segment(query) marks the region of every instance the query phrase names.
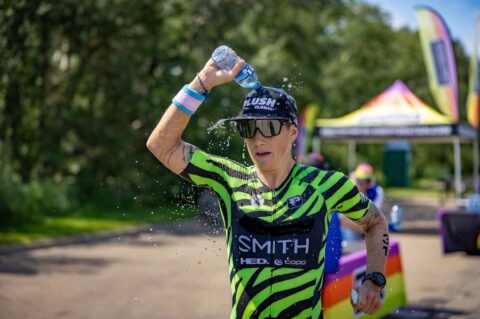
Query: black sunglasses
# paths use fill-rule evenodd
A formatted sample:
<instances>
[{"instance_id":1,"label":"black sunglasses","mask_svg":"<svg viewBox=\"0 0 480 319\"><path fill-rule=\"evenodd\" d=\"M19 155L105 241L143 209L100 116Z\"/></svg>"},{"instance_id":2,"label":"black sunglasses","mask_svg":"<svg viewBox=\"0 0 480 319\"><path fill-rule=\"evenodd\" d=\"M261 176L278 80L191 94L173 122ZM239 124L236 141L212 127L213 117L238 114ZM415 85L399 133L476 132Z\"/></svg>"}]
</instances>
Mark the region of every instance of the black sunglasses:
<instances>
[{"instance_id":1,"label":"black sunglasses","mask_svg":"<svg viewBox=\"0 0 480 319\"><path fill-rule=\"evenodd\" d=\"M280 134L283 125L287 123L292 123L288 120L284 119L268 119L264 120L256 119L246 119L242 120L236 120L235 123L238 131L240 135L244 138L250 138L254 137L257 129L259 130L261 134L265 137L272 137Z\"/></svg>"}]
</instances>

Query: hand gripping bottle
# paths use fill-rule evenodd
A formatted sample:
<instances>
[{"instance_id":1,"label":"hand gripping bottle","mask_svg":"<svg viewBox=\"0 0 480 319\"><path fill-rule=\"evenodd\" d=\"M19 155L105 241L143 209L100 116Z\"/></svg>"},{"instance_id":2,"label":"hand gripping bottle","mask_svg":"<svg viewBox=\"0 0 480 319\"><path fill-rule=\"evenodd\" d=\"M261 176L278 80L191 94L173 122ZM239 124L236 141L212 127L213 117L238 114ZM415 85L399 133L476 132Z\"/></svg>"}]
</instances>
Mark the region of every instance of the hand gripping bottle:
<instances>
[{"instance_id":1,"label":"hand gripping bottle","mask_svg":"<svg viewBox=\"0 0 480 319\"><path fill-rule=\"evenodd\" d=\"M233 50L229 46L222 45L215 49L212 54L212 58L215 63L220 69L225 70L231 70L237 62L239 58ZM255 89L256 90L262 86L258 80L256 72L254 68L247 63L245 63L243 67L235 77L235 81L240 85L245 88Z\"/></svg>"}]
</instances>

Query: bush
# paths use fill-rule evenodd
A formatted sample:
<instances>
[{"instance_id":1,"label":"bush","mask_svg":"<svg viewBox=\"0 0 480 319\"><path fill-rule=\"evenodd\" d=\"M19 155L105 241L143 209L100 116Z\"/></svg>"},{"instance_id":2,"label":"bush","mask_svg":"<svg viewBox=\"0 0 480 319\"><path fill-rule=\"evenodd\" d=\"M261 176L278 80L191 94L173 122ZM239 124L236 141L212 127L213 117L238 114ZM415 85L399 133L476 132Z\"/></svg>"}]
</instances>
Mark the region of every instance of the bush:
<instances>
[{"instance_id":1,"label":"bush","mask_svg":"<svg viewBox=\"0 0 480 319\"><path fill-rule=\"evenodd\" d=\"M2 164L0 161L0 226L13 226L25 221L34 219L39 216L62 213L71 208L72 204L69 194L70 187L65 183L58 183L52 180L32 181L28 183L22 183L19 178L13 171L8 163L4 161Z\"/></svg>"}]
</instances>

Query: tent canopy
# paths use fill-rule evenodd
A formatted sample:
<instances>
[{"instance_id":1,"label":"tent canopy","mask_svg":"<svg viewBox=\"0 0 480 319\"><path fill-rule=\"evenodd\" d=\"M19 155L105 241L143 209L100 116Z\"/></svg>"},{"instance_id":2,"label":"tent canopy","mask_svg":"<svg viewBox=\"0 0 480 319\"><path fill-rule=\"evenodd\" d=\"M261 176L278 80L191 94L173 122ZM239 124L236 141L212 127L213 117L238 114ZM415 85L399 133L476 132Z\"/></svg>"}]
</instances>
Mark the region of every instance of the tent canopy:
<instances>
[{"instance_id":1,"label":"tent canopy","mask_svg":"<svg viewBox=\"0 0 480 319\"><path fill-rule=\"evenodd\" d=\"M342 117L331 119L317 119L316 124L315 135L325 139L375 139L380 140L400 138L411 139L425 139L449 142L453 136L465 141L475 139L476 131L470 125L455 123L448 117L438 112L414 95L408 87L401 80L397 80L383 92L373 98L360 108Z\"/></svg>"},{"instance_id":2,"label":"tent canopy","mask_svg":"<svg viewBox=\"0 0 480 319\"><path fill-rule=\"evenodd\" d=\"M467 124L454 122L448 117L436 111L414 95L402 81L397 80L383 92L370 100L365 105L345 116L333 119L317 119L314 134L314 149L320 152L320 140L344 140L349 142L349 170L352 170L355 163L355 145L357 141L364 142L381 142L394 139L403 139L411 141L453 143L454 148L455 174L455 183L456 197L461 198L461 155L460 142L471 142L473 146L473 179L474 187L477 193L479 176L478 171L478 151L477 132L473 127Z\"/></svg>"}]
</instances>

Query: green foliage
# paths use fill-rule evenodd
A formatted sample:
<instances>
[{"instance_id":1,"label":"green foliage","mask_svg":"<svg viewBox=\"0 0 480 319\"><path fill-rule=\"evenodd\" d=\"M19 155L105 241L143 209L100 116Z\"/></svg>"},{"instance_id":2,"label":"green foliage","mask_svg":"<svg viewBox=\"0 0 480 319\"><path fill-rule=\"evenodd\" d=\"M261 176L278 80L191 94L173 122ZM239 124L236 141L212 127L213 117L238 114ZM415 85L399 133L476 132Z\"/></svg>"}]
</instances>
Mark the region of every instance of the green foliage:
<instances>
[{"instance_id":1,"label":"green foliage","mask_svg":"<svg viewBox=\"0 0 480 319\"><path fill-rule=\"evenodd\" d=\"M163 222L170 222L188 218L192 218L196 216L196 210L191 207L187 208L172 207L168 206L161 209L132 208L124 209L114 209L97 205L87 205L82 208L61 216L42 216L34 220L24 221L20 226L0 227L0 243L25 243L39 239L69 236L102 231L112 230L147 224L155 224Z\"/></svg>"},{"instance_id":2,"label":"green foliage","mask_svg":"<svg viewBox=\"0 0 480 319\"><path fill-rule=\"evenodd\" d=\"M0 185L3 185L0 189L0 226L4 226L14 224L19 224L26 221L37 219L45 213L52 215L61 214L71 208L72 204L69 192L69 186L65 183L57 183L50 179L36 180L32 180L28 182L22 182L17 174L15 174L9 165L9 161L3 160L4 154L0 163Z\"/></svg>"},{"instance_id":3,"label":"green foliage","mask_svg":"<svg viewBox=\"0 0 480 319\"><path fill-rule=\"evenodd\" d=\"M8 214L30 215L35 212L63 210L71 204L72 193L79 203L95 200L150 206L170 202L180 194L193 199L194 191L180 182L179 178L162 167L145 148L146 139L177 91L199 71L214 48L221 44L228 44L256 68L262 82L267 85L282 86L294 94L300 107L314 101L320 105L318 117L340 116L357 108L398 78L403 80L421 97L431 102L417 33L407 29L393 30L387 16L376 7L354 1L331 0L327 1L247 0L190 1L172 0L154 1L104 0L34 1L3 1L0 7L0 72L0 140L11 155L5 160L0 189L0 209ZM190 122L183 139L209 151L244 161L243 141L229 133L206 134L206 129L220 118L237 114L246 91L232 83L214 89L208 100ZM455 47L459 65L461 102L465 100L466 55L458 43ZM346 167L346 149L333 146L327 155L337 167ZM374 148L366 147L360 156L376 156ZM421 161L417 166L424 167L428 153L418 150ZM423 170L414 168L419 177Z\"/></svg>"}]
</instances>

